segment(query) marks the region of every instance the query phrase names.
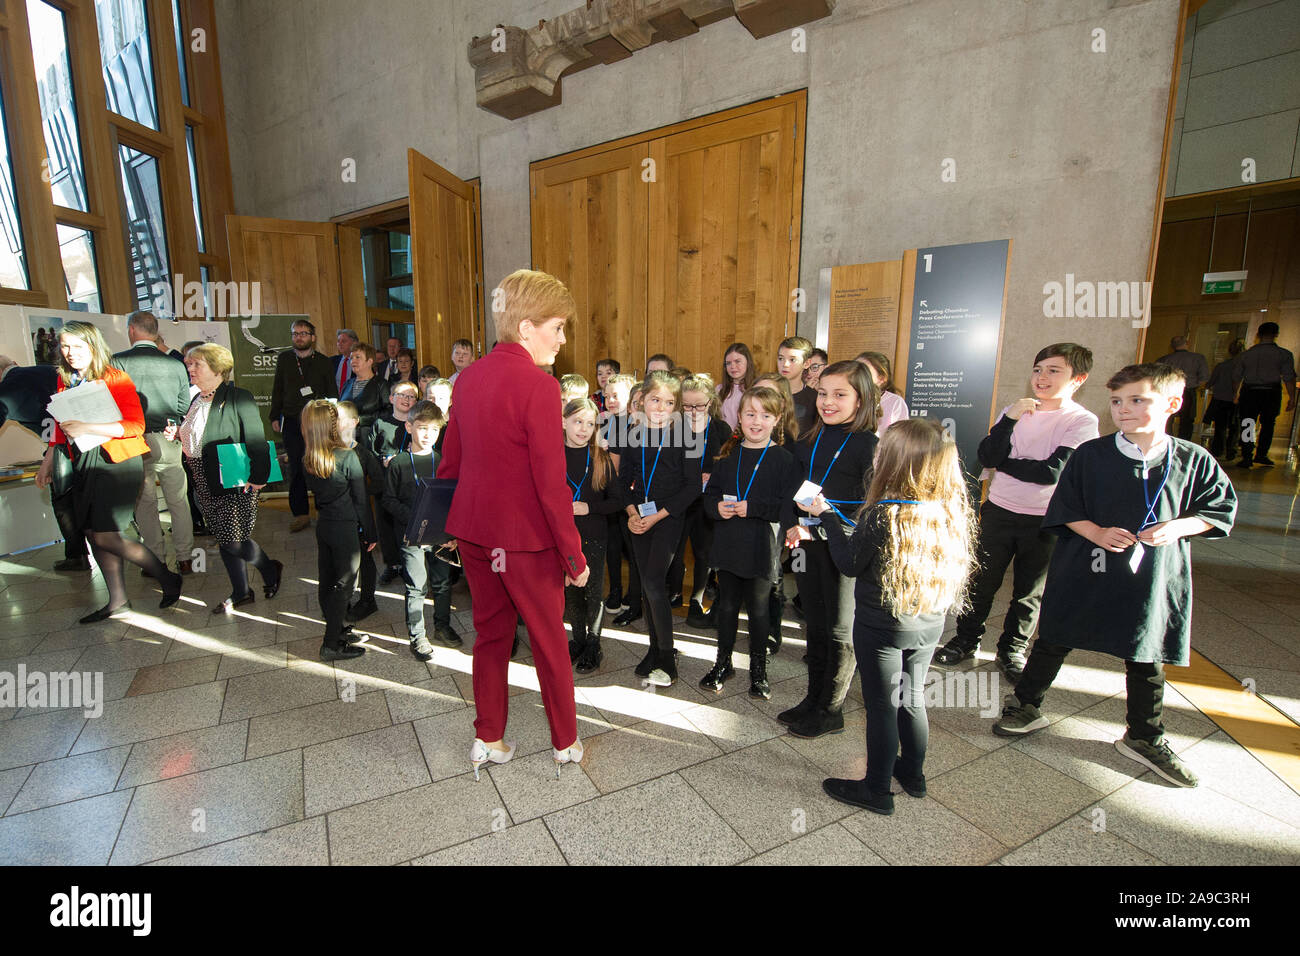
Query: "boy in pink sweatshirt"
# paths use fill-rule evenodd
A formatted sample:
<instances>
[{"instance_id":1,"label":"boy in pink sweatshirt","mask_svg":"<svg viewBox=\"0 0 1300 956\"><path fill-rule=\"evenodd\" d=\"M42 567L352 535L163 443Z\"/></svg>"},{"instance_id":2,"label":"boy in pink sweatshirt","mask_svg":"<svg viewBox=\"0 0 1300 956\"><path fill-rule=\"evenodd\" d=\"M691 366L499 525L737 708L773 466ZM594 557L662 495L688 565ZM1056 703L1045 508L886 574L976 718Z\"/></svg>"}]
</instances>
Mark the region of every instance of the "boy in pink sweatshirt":
<instances>
[{"instance_id":1,"label":"boy in pink sweatshirt","mask_svg":"<svg viewBox=\"0 0 1300 956\"><path fill-rule=\"evenodd\" d=\"M1041 529L1042 519L1064 466L1077 446L1099 436L1097 417L1073 401L1073 396L1086 380L1093 363L1091 350L1073 343L1056 343L1037 353L1030 380L1032 395L1005 408L977 451L982 466L995 469L980 515L980 565L971 592L971 608L958 618L956 636L935 654L934 664L950 667L976 655L991 607L1009 565L1013 567L1013 595L997 645L997 664L1014 686L1024 669L1028 645L1035 631L1047 572L1056 536Z\"/></svg>"}]
</instances>

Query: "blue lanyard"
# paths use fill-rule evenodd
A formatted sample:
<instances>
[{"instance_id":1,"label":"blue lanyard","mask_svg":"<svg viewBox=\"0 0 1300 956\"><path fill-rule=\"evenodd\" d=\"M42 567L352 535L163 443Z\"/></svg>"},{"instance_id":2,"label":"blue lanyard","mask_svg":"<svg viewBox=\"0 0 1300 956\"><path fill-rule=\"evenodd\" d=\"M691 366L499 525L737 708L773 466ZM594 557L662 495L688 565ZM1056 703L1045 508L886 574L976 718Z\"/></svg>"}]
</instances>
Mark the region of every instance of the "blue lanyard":
<instances>
[{"instance_id":1,"label":"blue lanyard","mask_svg":"<svg viewBox=\"0 0 1300 956\"><path fill-rule=\"evenodd\" d=\"M591 459L590 446L587 449L586 463L581 480L576 484L571 481L566 474L566 480L570 486L574 489L573 501L578 503L581 493L581 489L589 472Z\"/></svg>"},{"instance_id":2,"label":"blue lanyard","mask_svg":"<svg viewBox=\"0 0 1300 956\"><path fill-rule=\"evenodd\" d=\"M645 443L642 444L641 453L641 473L644 484L643 488L644 496L643 500L646 502L650 501L649 495L654 476L663 447L662 440L657 451L654 465L651 469L649 479L646 479L645 462ZM648 428L645 436L648 441Z\"/></svg>"},{"instance_id":3,"label":"blue lanyard","mask_svg":"<svg viewBox=\"0 0 1300 956\"><path fill-rule=\"evenodd\" d=\"M876 504L904 504L919 505L921 502L917 500L907 499L880 499Z\"/></svg>"},{"instance_id":4,"label":"blue lanyard","mask_svg":"<svg viewBox=\"0 0 1300 956\"><path fill-rule=\"evenodd\" d=\"M1155 519L1155 515L1161 494L1169 476L1170 468L1169 455L1167 450L1164 474L1154 496L1150 496L1148 485L1148 471L1144 460L1143 465L1143 471L1142 475L1144 498L1146 505L1146 515L1138 532L1158 523Z\"/></svg>"},{"instance_id":5,"label":"blue lanyard","mask_svg":"<svg viewBox=\"0 0 1300 956\"><path fill-rule=\"evenodd\" d=\"M768 449L770 448L772 443L769 438L769 442L765 445L761 454L752 472L743 497L740 493L740 479L739 481L740 468L743 458L743 444L740 448L737 455L737 471L736 480L737 500L746 501L754 480Z\"/></svg>"},{"instance_id":6,"label":"blue lanyard","mask_svg":"<svg viewBox=\"0 0 1300 956\"><path fill-rule=\"evenodd\" d=\"M836 451L822 476L822 481L813 483L823 486L829 473L849 439L853 436L851 432L844 440ZM818 436L813 446L812 453L810 457L808 477L810 481L812 480L813 468L818 447L824 430L819 430Z\"/></svg>"},{"instance_id":7,"label":"blue lanyard","mask_svg":"<svg viewBox=\"0 0 1300 956\"><path fill-rule=\"evenodd\" d=\"M420 478L416 469L413 452L408 449L408 457L410 460L412 469L413 477L417 485L423 487L423 482Z\"/></svg>"}]
</instances>

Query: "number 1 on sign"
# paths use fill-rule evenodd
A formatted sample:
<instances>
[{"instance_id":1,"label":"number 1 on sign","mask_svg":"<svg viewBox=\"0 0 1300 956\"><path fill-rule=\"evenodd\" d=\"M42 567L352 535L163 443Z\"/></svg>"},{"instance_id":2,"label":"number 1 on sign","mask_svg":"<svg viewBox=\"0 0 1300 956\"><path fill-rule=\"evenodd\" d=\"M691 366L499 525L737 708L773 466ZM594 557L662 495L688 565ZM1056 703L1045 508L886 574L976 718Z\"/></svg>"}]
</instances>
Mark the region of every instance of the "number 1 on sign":
<instances>
[{"instance_id":1,"label":"number 1 on sign","mask_svg":"<svg viewBox=\"0 0 1300 956\"><path fill-rule=\"evenodd\" d=\"M924 254L923 257L925 263L925 267L924 271L927 273L931 272L933 254Z\"/></svg>"}]
</instances>

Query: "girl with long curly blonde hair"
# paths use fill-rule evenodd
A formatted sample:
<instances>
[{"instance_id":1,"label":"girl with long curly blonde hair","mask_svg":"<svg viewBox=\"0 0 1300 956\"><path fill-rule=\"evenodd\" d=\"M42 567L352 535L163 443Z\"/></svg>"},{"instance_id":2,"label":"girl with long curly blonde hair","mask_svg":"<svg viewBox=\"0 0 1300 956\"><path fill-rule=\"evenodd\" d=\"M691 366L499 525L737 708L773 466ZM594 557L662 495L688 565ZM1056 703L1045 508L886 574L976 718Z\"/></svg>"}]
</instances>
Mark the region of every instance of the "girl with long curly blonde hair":
<instances>
[{"instance_id":1,"label":"girl with long curly blonde hair","mask_svg":"<svg viewBox=\"0 0 1300 956\"><path fill-rule=\"evenodd\" d=\"M936 423L917 418L896 422L882 437L867 498L856 514L850 536L829 506L819 496L808 510L823 517L832 558L840 573L856 577L853 640L867 711L867 772L865 780L827 779L822 786L835 799L884 814L893 813L890 777L898 779L907 793L918 798L926 793L923 765L929 736L923 689L930 662L943 630L946 612L964 607L969 577L976 562L974 513L954 445Z\"/></svg>"}]
</instances>

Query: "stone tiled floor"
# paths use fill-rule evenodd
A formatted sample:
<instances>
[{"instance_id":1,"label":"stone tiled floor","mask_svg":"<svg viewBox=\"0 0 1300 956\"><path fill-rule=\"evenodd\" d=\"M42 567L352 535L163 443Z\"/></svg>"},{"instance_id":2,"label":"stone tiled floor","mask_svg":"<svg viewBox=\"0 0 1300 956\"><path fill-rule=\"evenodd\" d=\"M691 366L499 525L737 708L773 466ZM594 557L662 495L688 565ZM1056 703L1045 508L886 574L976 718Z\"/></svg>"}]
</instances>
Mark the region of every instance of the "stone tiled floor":
<instances>
[{"instance_id":1,"label":"stone tiled floor","mask_svg":"<svg viewBox=\"0 0 1300 956\"><path fill-rule=\"evenodd\" d=\"M607 632L605 665L576 683L586 759L554 780L546 722L526 646L513 666L509 737L519 740L516 759L472 779L466 756L473 734L467 593L456 591L456 624L468 639L465 652L439 648L434 661L420 664L407 651L397 589L384 589L380 613L364 622L372 650L358 661L328 666L317 661L320 627L314 594L314 535L288 533L288 515L270 505L259 516L257 539L289 568L282 594L226 621L206 611L229 587L213 550L206 573L189 578L180 611L152 611L158 594L135 574L129 580L138 611L127 621L80 627L75 619L105 599L99 577L47 573L55 549L0 560L0 669L102 671L106 700L100 717L87 719L80 710L0 709L0 863L82 864L621 863L872 864L1300 863L1300 797L1170 687L1166 707L1169 738L1204 779L1194 792L1170 788L1113 750L1123 725L1122 668L1102 655L1075 653L1045 705L1052 728L1023 741L995 737L978 703L932 708L927 800L899 796L893 818L857 812L822 795L821 778L864 772L864 716L856 685L848 703L845 734L810 741L789 737L773 716L802 697L799 623L787 619L785 648L772 663L773 701L748 700L744 668L722 696L705 695L696 684L713 660L712 636L679 627L682 681L655 694L631 674L646 642L644 628ZM1227 541L1196 541L1195 648L1294 718L1300 719L1300 547L1290 534L1296 475L1279 468L1266 478L1245 475L1239 530ZM970 669L997 677L986 654ZM992 616L1005 611L1005 590Z\"/></svg>"}]
</instances>

